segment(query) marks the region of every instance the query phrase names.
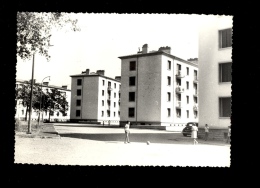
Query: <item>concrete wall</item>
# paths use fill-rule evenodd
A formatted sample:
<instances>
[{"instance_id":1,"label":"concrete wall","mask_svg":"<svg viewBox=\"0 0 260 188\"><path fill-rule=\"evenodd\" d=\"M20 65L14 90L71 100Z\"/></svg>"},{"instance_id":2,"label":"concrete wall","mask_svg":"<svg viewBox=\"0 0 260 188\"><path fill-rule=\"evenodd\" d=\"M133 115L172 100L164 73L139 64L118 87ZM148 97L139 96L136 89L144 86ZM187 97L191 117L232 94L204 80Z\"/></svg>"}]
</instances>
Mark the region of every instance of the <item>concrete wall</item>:
<instances>
[{"instance_id":1,"label":"concrete wall","mask_svg":"<svg viewBox=\"0 0 260 188\"><path fill-rule=\"evenodd\" d=\"M231 55L232 51L232 47L221 49L219 49L219 40L218 31L222 29L232 28L232 16L207 16L200 26L199 39L199 104L199 127L203 127L206 123L210 125L211 128L216 129L226 129L229 124L230 126L230 118L219 118L219 97L227 96L231 97L231 83L219 83L219 63L228 62L232 62Z\"/></svg>"}]
</instances>

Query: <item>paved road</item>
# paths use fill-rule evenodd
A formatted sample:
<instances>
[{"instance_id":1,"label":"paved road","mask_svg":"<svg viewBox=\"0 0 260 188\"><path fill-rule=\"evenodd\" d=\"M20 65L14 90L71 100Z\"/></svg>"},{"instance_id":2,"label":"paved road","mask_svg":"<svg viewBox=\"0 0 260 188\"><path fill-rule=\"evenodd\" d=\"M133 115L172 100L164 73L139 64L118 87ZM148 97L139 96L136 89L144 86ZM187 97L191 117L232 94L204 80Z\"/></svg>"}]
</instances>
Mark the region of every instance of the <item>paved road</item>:
<instances>
[{"instance_id":1,"label":"paved road","mask_svg":"<svg viewBox=\"0 0 260 188\"><path fill-rule=\"evenodd\" d=\"M130 140L131 144L124 144L124 131L120 128L99 127L76 125L62 125L56 124L55 128L60 134L60 139L23 138L16 137L15 154L15 163L49 164L74 165L136 165L141 166L145 165L174 166L230 166L230 147L222 142L207 142L199 140L199 145L193 145L190 137L183 137L180 133L176 133L159 130L153 130L131 129ZM150 141L150 145L145 144Z\"/></svg>"}]
</instances>

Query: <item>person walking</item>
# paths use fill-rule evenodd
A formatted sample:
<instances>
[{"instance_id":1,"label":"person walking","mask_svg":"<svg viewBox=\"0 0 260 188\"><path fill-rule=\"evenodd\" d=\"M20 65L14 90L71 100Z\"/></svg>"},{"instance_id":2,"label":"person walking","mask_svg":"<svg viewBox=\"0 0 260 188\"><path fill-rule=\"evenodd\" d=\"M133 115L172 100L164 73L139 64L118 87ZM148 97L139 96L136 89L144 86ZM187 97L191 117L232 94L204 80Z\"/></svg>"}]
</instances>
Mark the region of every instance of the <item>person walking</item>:
<instances>
[{"instance_id":1,"label":"person walking","mask_svg":"<svg viewBox=\"0 0 260 188\"><path fill-rule=\"evenodd\" d=\"M205 124L205 141L207 141L208 140L209 128L208 124Z\"/></svg>"},{"instance_id":2,"label":"person walking","mask_svg":"<svg viewBox=\"0 0 260 188\"><path fill-rule=\"evenodd\" d=\"M125 142L123 143L127 144L125 143L130 143L129 139L130 129L130 122L128 121L125 126Z\"/></svg>"},{"instance_id":3,"label":"person walking","mask_svg":"<svg viewBox=\"0 0 260 188\"><path fill-rule=\"evenodd\" d=\"M196 125L193 125L192 128L191 138L195 139L194 140L193 144L196 145L194 144L198 144L198 141L196 140L197 138L197 133L198 129Z\"/></svg>"},{"instance_id":4,"label":"person walking","mask_svg":"<svg viewBox=\"0 0 260 188\"><path fill-rule=\"evenodd\" d=\"M228 126L228 133L226 143L229 143L231 134L231 126Z\"/></svg>"}]
</instances>

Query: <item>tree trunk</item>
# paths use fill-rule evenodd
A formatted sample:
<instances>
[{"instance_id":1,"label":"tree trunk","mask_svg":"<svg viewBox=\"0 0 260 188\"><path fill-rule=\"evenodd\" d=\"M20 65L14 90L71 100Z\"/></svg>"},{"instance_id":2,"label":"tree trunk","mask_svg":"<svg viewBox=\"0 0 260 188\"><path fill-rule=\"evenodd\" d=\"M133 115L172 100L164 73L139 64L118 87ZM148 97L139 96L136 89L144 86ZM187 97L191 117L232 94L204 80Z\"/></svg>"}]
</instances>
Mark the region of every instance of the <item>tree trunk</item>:
<instances>
[{"instance_id":1,"label":"tree trunk","mask_svg":"<svg viewBox=\"0 0 260 188\"><path fill-rule=\"evenodd\" d=\"M25 121L27 121L27 115L28 109L28 105L26 105L26 112L25 117Z\"/></svg>"},{"instance_id":2,"label":"tree trunk","mask_svg":"<svg viewBox=\"0 0 260 188\"><path fill-rule=\"evenodd\" d=\"M51 111L49 109L49 123L50 121L50 115Z\"/></svg>"}]
</instances>

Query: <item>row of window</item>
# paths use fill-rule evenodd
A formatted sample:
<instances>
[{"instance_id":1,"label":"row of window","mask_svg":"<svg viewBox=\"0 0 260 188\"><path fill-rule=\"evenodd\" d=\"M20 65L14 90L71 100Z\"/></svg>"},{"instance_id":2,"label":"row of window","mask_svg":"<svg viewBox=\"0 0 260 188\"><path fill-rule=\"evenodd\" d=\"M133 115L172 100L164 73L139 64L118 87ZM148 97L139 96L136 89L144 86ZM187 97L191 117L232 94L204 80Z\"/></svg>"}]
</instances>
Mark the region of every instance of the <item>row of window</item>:
<instances>
[{"instance_id":1,"label":"row of window","mask_svg":"<svg viewBox=\"0 0 260 188\"><path fill-rule=\"evenodd\" d=\"M82 85L82 79L77 79L77 85L80 86ZM112 82L108 81L108 87L111 87L111 83ZM102 80L102 85L105 86L105 80ZM114 88L118 87L117 86L116 82L115 84L114 82ZM122 85L118 84L119 88L120 88L120 86Z\"/></svg>"},{"instance_id":2,"label":"row of window","mask_svg":"<svg viewBox=\"0 0 260 188\"><path fill-rule=\"evenodd\" d=\"M82 100L78 99L76 101L76 106L81 106L81 101ZM104 106L104 100L102 100L102 106ZM114 102L114 107L116 107L116 102ZM110 102L106 103L109 105L107 106L110 106ZM120 102L119 105L120 107Z\"/></svg>"},{"instance_id":3,"label":"row of window","mask_svg":"<svg viewBox=\"0 0 260 188\"><path fill-rule=\"evenodd\" d=\"M82 95L81 89L77 89L77 96L81 96L81 93ZM102 96L104 96L105 92L106 91L102 90ZM114 98L116 98L116 92L114 92ZM110 92L108 93L109 95L110 98L110 94L111 94ZM118 94L119 96L120 99L120 93Z\"/></svg>"},{"instance_id":4,"label":"row of window","mask_svg":"<svg viewBox=\"0 0 260 188\"><path fill-rule=\"evenodd\" d=\"M80 117L81 115L81 110L76 110L76 117ZM107 111L107 117L110 117L110 111ZM101 111L101 116L104 117L104 111ZM116 112L113 113L114 117L116 117ZM120 118L120 111L118 111L118 115Z\"/></svg>"}]
</instances>

